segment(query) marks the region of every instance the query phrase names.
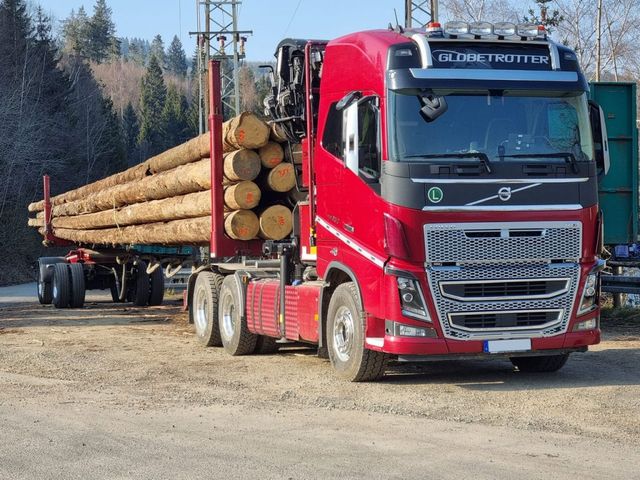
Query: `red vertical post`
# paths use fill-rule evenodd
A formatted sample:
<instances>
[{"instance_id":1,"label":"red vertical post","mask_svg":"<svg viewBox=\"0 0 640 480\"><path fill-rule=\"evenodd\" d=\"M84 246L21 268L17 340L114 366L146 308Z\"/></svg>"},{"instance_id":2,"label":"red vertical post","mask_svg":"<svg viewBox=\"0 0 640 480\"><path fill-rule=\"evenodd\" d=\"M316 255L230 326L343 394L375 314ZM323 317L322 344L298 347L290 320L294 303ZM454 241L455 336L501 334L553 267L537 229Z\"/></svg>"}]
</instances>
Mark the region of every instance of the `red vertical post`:
<instances>
[{"instance_id":1,"label":"red vertical post","mask_svg":"<svg viewBox=\"0 0 640 480\"><path fill-rule=\"evenodd\" d=\"M43 177L43 185L44 207L44 236L45 240L50 240L51 233L51 213L52 209L50 195L50 177L46 173Z\"/></svg>"},{"instance_id":2,"label":"red vertical post","mask_svg":"<svg viewBox=\"0 0 640 480\"><path fill-rule=\"evenodd\" d=\"M210 250L210 258L222 257L221 252L224 233L223 218L223 191L221 187L223 183L223 163L222 128L223 115L222 110L220 62L214 60L209 62L209 121L211 169L211 227Z\"/></svg>"}]
</instances>

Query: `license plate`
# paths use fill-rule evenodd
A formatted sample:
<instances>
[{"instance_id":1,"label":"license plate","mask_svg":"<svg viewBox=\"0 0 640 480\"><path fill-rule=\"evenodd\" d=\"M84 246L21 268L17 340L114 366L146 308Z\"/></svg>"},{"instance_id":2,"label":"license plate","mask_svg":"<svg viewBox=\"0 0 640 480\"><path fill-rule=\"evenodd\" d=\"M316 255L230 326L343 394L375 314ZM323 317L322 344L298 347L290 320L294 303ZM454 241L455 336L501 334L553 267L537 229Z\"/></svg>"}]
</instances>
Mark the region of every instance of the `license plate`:
<instances>
[{"instance_id":1,"label":"license plate","mask_svg":"<svg viewBox=\"0 0 640 480\"><path fill-rule=\"evenodd\" d=\"M531 339L515 339L513 340L492 340L484 341L483 351L486 353L493 353L516 352L531 351Z\"/></svg>"}]
</instances>

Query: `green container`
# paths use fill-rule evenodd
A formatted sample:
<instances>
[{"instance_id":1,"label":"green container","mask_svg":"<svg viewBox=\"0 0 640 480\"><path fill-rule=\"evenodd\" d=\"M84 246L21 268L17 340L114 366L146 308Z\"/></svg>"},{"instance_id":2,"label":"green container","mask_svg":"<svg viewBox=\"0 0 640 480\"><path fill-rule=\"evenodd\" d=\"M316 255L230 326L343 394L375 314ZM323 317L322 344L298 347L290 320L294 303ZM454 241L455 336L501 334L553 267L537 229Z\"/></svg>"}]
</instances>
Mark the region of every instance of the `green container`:
<instances>
[{"instance_id":1,"label":"green container","mask_svg":"<svg viewBox=\"0 0 640 480\"><path fill-rule=\"evenodd\" d=\"M636 121L636 84L628 82L595 82L590 84L591 88L590 98L601 106L604 112L610 151L611 166L607 175L599 179L599 201L604 220L604 243L608 245L629 244L638 241L638 194L638 133Z\"/></svg>"}]
</instances>

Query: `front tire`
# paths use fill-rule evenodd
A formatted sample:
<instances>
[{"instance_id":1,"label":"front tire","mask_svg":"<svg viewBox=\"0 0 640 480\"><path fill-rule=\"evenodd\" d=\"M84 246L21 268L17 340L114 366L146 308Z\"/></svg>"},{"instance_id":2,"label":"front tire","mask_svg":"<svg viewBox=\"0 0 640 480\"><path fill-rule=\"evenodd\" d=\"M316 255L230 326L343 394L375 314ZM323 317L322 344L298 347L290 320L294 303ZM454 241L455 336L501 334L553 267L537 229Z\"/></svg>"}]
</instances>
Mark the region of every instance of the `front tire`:
<instances>
[{"instance_id":1,"label":"front tire","mask_svg":"<svg viewBox=\"0 0 640 480\"><path fill-rule=\"evenodd\" d=\"M150 277L146 270L147 266L146 262L140 261L134 266L135 276L135 282L133 288L133 296L132 301L135 306L143 307L149 305L150 290L151 286Z\"/></svg>"},{"instance_id":2,"label":"front tire","mask_svg":"<svg viewBox=\"0 0 640 480\"><path fill-rule=\"evenodd\" d=\"M223 282L220 291L220 302L218 311L219 327L223 346L228 353L234 356L250 354L255 351L258 335L251 333L240 314L242 308L240 291L241 285L235 275L228 275Z\"/></svg>"},{"instance_id":3,"label":"front tire","mask_svg":"<svg viewBox=\"0 0 640 480\"><path fill-rule=\"evenodd\" d=\"M510 360L513 365L517 367L519 371L527 373L542 373L555 372L561 369L565 364L570 356L567 352L566 354L528 357L511 357Z\"/></svg>"},{"instance_id":4,"label":"front tire","mask_svg":"<svg viewBox=\"0 0 640 480\"><path fill-rule=\"evenodd\" d=\"M54 265L53 279L52 284L52 302L55 307L60 309L69 307L69 305L71 294L71 282L69 270L67 263L59 263Z\"/></svg>"},{"instance_id":5,"label":"front tire","mask_svg":"<svg viewBox=\"0 0 640 480\"><path fill-rule=\"evenodd\" d=\"M329 357L332 365L340 377L346 380L354 382L378 380L384 373L387 357L384 353L366 349L364 345L365 341L365 317L361 307L357 287L352 281L338 286L331 297L328 309L327 324L327 340Z\"/></svg>"},{"instance_id":6,"label":"front tire","mask_svg":"<svg viewBox=\"0 0 640 480\"><path fill-rule=\"evenodd\" d=\"M224 279L222 275L208 271L205 271L198 274L195 281L191 304L189 310L190 319L195 327L197 339L205 346L222 346L222 342L218 322L218 313L220 293L220 289Z\"/></svg>"}]
</instances>

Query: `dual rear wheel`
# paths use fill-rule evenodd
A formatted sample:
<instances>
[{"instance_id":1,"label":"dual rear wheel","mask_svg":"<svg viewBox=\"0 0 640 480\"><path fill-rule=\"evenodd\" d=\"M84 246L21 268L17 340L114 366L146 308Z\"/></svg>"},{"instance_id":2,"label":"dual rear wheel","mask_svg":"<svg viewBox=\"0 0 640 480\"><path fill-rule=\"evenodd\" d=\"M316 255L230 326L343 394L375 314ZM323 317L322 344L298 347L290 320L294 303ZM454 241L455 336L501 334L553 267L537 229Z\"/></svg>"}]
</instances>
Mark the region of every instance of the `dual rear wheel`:
<instances>
[{"instance_id":1,"label":"dual rear wheel","mask_svg":"<svg viewBox=\"0 0 640 480\"><path fill-rule=\"evenodd\" d=\"M53 274L51 295L53 305L57 308L80 308L84 306L86 291L84 273L82 264L75 263L71 264L67 263L56 263L53 267Z\"/></svg>"}]
</instances>

